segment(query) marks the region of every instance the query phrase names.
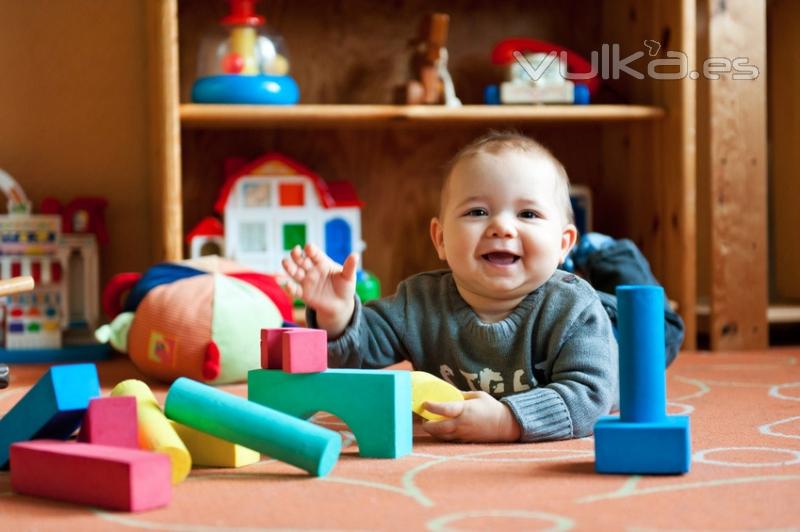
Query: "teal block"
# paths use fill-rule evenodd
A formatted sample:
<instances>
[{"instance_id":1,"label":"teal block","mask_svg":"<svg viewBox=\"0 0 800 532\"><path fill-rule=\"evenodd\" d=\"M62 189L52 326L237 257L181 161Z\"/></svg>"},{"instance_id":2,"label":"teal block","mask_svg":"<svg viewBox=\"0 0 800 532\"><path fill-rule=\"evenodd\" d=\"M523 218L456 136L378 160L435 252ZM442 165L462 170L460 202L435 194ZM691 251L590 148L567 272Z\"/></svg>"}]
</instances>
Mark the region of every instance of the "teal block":
<instances>
[{"instance_id":1,"label":"teal block","mask_svg":"<svg viewBox=\"0 0 800 532\"><path fill-rule=\"evenodd\" d=\"M681 474L689 472L691 459L690 429L688 416L664 416L661 421L649 422L622 422L618 416L608 416L600 419L594 427L595 451L595 465L597 473L640 474Z\"/></svg>"},{"instance_id":2,"label":"teal block","mask_svg":"<svg viewBox=\"0 0 800 532\"><path fill-rule=\"evenodd\" d=\"M179 378L170 387L165 402L165 416L195 429L260 452L278 460L291 464L317 476L324 476L331 470L338 460L341 448L341 438L338 433L271 408L255 403L187 378Z\"/></svg>"},{"instance_id":3,"label":"teal block","mask_svg":"<svg viewBox=\"0 0 800 532\"><path fill-rule=\"evenodd\" d=\"M10 446L14 443L34 439L68 439L80 425L91 398L100 397L100 388L95 364L76 364L51 367L9 412L0 421L0 468L8 468Z\"/></svg>"},{"instance_id":4,"label":"teal block","mask_svg":"<svg viewBox=\"0 0 800 532\"><path fill-rule=\"evenodd\" d=\"M330 369L319 373L291 374L278 370L255 369L248 373L248 400L302 418L308 418L320 411L331 413L345 422L356 438L361 457L396 458L409 454L412 449L411 375L406 371L369 370L359 369Z\"/></svg>"}]
</instances>

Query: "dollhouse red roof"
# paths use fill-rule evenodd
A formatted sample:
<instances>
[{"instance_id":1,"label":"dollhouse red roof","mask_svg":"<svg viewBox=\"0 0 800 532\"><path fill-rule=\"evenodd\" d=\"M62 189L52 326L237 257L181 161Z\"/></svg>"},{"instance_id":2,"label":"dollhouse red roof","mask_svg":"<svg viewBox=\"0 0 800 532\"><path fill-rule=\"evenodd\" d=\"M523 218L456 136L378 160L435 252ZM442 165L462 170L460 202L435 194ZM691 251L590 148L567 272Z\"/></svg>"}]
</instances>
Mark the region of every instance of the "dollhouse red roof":
<instances>
[{"instance_id":1,"label":"dollhouse red roof","mask_svg":"<svg viewBox=\"0 0 800 532\"><path fill-rule=\"evenodd\" d=\"M209 216L200 221L187 236L186 240L189 244L193 238L200 236L224 236L224 227L221 221L214 217Z\"/></svg>"},{"instance_id":2,"label":"dollhouse red roof","mask_svg":"<svg viewBox=\"0 0 800 532\"><path fill-rule=\"evenodd\" d=\"M308 168L285 156L276 152L271 152L259 158L228 175L214 207L218 213L223 214L229 196L238 180L242 177L256 175L302 175L311 179L319 196L320 201L325 208L340 207L362 207L364 203L360 201L354 188L350 182L344 181L327 182Z\"/></svg>"}]
</instances>

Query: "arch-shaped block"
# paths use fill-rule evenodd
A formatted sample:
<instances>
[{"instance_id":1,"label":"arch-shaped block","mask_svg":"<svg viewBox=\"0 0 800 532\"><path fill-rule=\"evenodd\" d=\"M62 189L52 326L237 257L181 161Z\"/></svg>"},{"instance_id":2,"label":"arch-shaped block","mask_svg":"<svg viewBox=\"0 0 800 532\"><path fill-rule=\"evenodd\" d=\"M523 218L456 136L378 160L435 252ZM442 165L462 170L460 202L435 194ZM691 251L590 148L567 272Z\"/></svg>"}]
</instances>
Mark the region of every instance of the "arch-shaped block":
<instances>
[{"instance_id":1,"label":"arch-shaped block","mask_svg":"<svg viewBox=\"0 0 800 532\"><path fill-rule=\"evenodd\" d=\"M248 373L248 400L298 417L307 418L320 411L328 412L338 417L347 424L357 440L361 457L397 458L410 453L412 449L411 387L409 373L405 371L350 369L332 369L319 373L292 374L277 370L255 369Z\"/></svg>"}]
</instances>

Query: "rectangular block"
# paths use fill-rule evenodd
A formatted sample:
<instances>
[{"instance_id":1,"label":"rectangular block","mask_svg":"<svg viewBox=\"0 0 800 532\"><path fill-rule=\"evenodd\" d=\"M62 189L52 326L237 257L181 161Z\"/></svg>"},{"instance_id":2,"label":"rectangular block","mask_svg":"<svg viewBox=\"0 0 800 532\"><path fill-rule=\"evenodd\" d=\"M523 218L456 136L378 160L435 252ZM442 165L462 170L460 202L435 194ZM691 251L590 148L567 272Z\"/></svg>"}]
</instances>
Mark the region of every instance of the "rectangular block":
<instances>
[{"instance_id":1,"label":"rectangular block","mask_svg":"<svg viewBox=\"0 0 800 532\"><path fill-rule=\"evenodd\" d=\"M256 463L262 459L259 452L223 439L218 438L212 435L174 421L171 422L175 430L188 449L192 459L193 466L198 466L232 468L237 468Z\"/></svg>"},{"instance_id":2,"label":"rectangular block","mask_svg":"<svg viewBox=\"0 0 800 532\"><path fill-rule=\"evenodd\" d=\"M104 397L91 399L78 436L78 441L89 443L130 448L139 449L138 436L137 402L135 397L129 396L119 396L117 397Z\"/></svg>"},{"instance_id":3,"label":"rectangular block","mask_svg":"<svg viewBox=\"0 0 800 532\"><path fill-rule=\"evenodd\" d=\"M14 407L0 420L0 468L8 467L9 449L12 443L34 439L68 439L79 426L91 398L100 396L100 389L95 364L52 366Z\"/></svg>"},{"instance_id":4,"label":"rectangular block","mask_svg":"<svg viewBox=\"0 0 800 532\"><path fill-rule=\"evenodd\" d=\"M596 472L601 473L640 474L681 474L689 471L691 459L691 447L688 416L667 416L664 421L653 423L630 423L620 421L619 416L608 416L600 419L596 424L594 429Z\"/></svg>"},{"instance_id":5,"label":"rectangular block","mask_svg":"<svg viewBox=\"0 0 800 532\"><path fill-rule=\"evenodd\" d=\"M328 367L327 362L327 334L326 330L300 328L283 332L282 345L282 370L288 373L312 373L325 371Z\"/></svg>"},{"instance_id":6,"label":"rectangular block","mask_svg":"<svg viewBox=\"0 0 800 532\"><path fill-rule=\"evenodd\" d=\"M410 453L412 449L411 379L408 371L371 370L361 369L332 369L319 373L290 374L279 370L254 369L248 373L248 400L302 418L307 418L320 411L329 412L344 421L355 436L361 456L380 458L397 458Z\"/></svg>"},{"instance_id":7,"label":"rectangular block","mask_svg":"<svg viewBox=\"0 0 800 532\"><path fill-rule=\"evenodd\" d=\"M283 333L292 330L293 328L284 327L286 328L270 328L261 330L261 367L267 369L281 369L283 364L282 343Z\"/></svg>"},{"instance_id":8,"label":"rectangular block","mask_svg":"<svg viewBox=\"0 0 800 532\"><path fill-rule=\"evenodd\" d=\"M140 511L162 507L170 502L172 494L170 460L166 454L93 444L64 442L52 440L39 440L30 442L15 443L11 447L11 487L17 493L94 506L115 510Z\"/></svg>"}]
</instances>

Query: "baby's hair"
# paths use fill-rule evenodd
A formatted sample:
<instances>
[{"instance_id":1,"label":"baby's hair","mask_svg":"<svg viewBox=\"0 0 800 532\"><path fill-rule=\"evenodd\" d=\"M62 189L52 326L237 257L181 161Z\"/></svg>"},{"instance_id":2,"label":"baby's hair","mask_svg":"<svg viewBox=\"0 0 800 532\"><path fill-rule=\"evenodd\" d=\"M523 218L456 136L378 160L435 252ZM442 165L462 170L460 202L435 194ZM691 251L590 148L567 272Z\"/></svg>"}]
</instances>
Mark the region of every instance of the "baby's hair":
<instances>
[{"instance_id":1,"label":"baby's hair","mask_svg":"<svg viewBox=\"0 0 800 532\"><path fill-rule=\"evenodd\" d=\"M449 182L451 173L457 164L465 159L484 153L496 154L504 150L514 150L529 154L536 157L542 157L552 163L555 169L557 178L556 187L556 196L567 223L574 224L574 215L569 195L569 179L565 169L558 159L546 148L538 142L518 132L509 130L503 131L490 130L489 132L473 141L461 149L449 162L445 167L445 177L441 192L440 209L440 216L442 216L441 208L444 202L445 190Z\"/></svg>"}]
</instances>

